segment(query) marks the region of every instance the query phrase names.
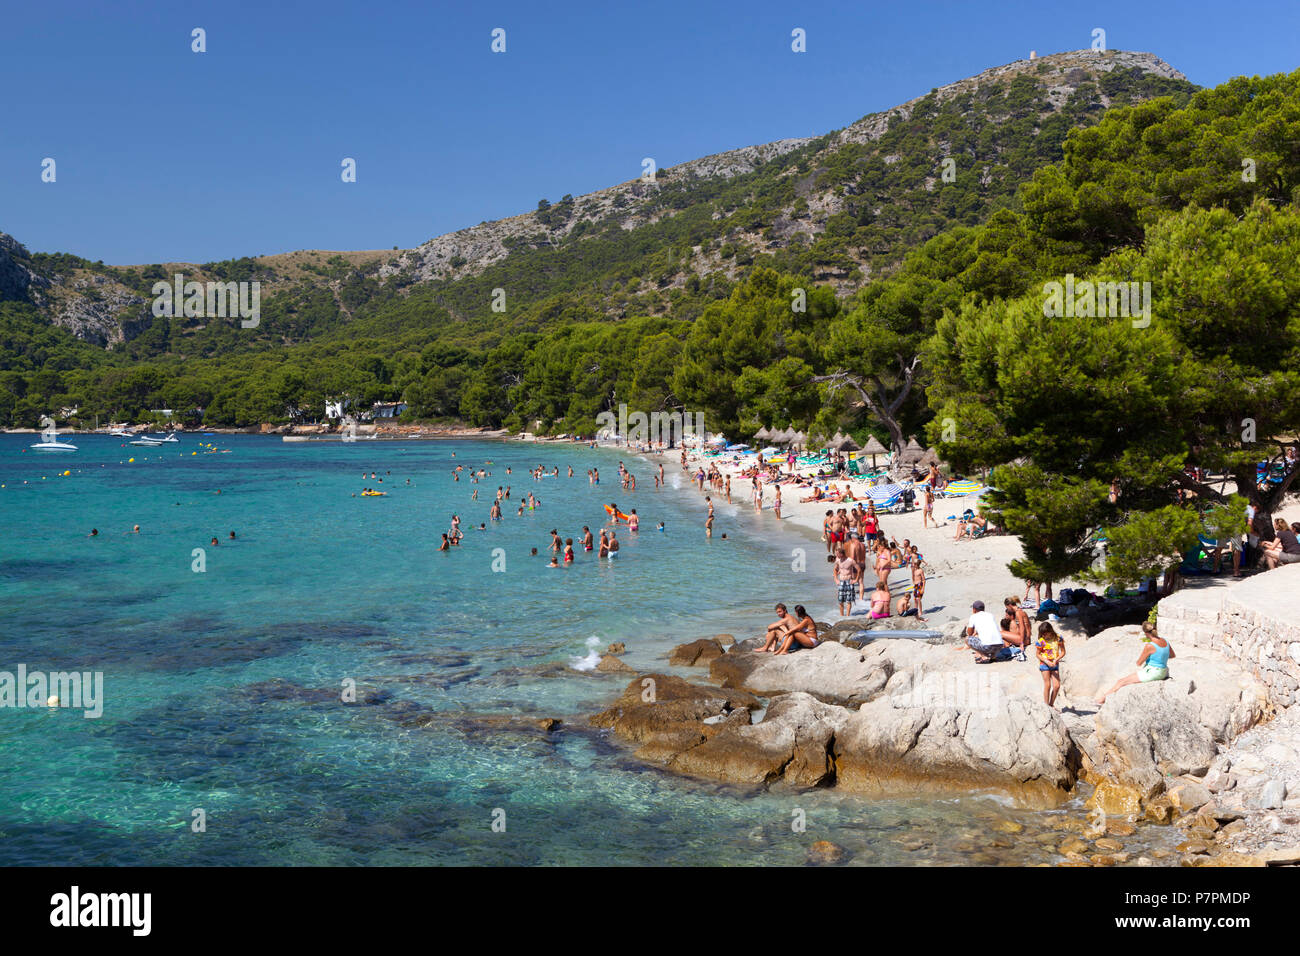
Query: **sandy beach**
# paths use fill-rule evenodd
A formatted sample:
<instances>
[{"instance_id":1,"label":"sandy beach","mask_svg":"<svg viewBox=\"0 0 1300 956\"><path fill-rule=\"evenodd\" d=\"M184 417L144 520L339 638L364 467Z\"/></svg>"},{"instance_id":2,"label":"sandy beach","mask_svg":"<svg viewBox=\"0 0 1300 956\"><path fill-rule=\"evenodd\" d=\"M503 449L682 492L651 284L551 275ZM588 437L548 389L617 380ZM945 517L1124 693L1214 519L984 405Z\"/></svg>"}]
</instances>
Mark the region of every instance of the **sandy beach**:
<instances>
[{"instance_id":1,"label":"sandy beach","mask_svg":"<svg viewBox=\"0 0 1300 956\"><path fill-rule=\"evenodd\" d=\"M1024 597L1024 584L1010 573L1006 564L1020 556L1020 541L1012 535L996 534L974 539L954 540L958 524L949 518L977 505L978 495L936 499L933 515L941 527L922 528L922 507L900 514L880 513L880 528L889 538L914 543L934 573L928 580L923 611L927 626L937 629L969 618L971 602L982 599L990 608L999 608L1007 596ZM798 498L809 495L808 489L783 486L781 524L808 546L809 591L801 595L773 595L773 600L804 603L815 618L832 622L844 619L837 606L829 566L825 562L826 546L821 539L823 522L827 508L854 507L852 503L800 502ZM752 511L749 478L737 478L744 466L727 458L704 458L698 451L688 450L688 464L693 467L707 461L732 478L732 505ZM693 488L680 466L680 451L637 453L657 466L662 461L666 480L677 474ZM906 569L895 569L890 578L892 596L897 599L910 579ZM869 481L834 481L841 491L850 486L856 498L865 501ZM764 486L763 521L777 521L773 510L774 488ZM857 600L851 616L869 622L867 605ZM727 531L728 519L719 516L714 528L715 537ZM901 626L916 627L915 618L903 618ZM1055 588L1075 586L1076 582L1062 580ZM654 480L650 476L638 476L639 484ZM712 493L707 485L700 498Z\"/></svg>"},{"instance_id":2,"label":"sandy beach","mask_svg":"<svg viewBox=\"0 0 1300 956\"><path fill-rule=\"evenodd\" d=\"M1025 598L1025 583L1010 573L1007 564L1021 556L1021 544L1017 536L999 533L955 541L958 517L965 509L978 507L979 494L937 498L932 515L940 526L923 527L923 514L919 499L914 510L898 514L879 512L881 530L891 539L915 545L934 572L927 580L923 612L926 626L939 630L969 618L972 601L983 600L989 609L997 611L1006 597ZM854 508L854 502L800 502L811 490L787 485L783 487L781 525L808 545L807 566L811 581L807 592L799 595L773 595L773 600L805 604L815 619L833 622L844 620L837 605L829 566L825 564L826 547L820 536L827 509ZM686 450L691 474L700 463L717 467L724 476L732 476L732 505L766 521L778 521L773 510L774 487L764 485L762 514L757 516L750 501L750 479L737 477L753 458L738 463L729 457L705 457L697 449ZM655 468L662 461L666 482L677 476L692 490L695 486L681 466L681 449L645 452L627 448L621 450L649 461ZM832 482L842 492L850 487L858 501L865 502L870 481L836 479ZM895 569L890 576L891 594L896 601L911 578L906 569ZM1058 595L1062 588L1084 586L1093 591L1103 590L1099 585L1068 579L1054 582L1053 595ZM1300 503L1291 503L1276 514L1288 521L1300 520ZM728 523L739 519L720 513L714 525L715 537L726 532ZM867 605L857 600L851 615L870 624ZM903 627L916 627L915 618L888 619ZM703 497L713 493L706 483L701 499L701 534L704 521ZM638 484L653 483L652 475L639 475Z\"/></svg>"}]
</instances>

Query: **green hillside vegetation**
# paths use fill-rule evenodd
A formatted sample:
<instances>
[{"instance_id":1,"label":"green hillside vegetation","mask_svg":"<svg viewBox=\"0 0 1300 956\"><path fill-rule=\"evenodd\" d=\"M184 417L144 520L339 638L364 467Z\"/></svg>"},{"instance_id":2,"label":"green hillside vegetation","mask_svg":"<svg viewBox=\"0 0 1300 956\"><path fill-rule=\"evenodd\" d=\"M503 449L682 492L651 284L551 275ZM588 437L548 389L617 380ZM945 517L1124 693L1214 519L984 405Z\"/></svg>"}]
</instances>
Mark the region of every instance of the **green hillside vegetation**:
<instances>
[{"instance_id":1,"label":"green hillside vegetation","mask_svg":"<svg viewBox=\"0 0 1300 956\"><path fill-rule=\"evenodd\" d=\"M819 346L831 318L842 311L861 319L864 304L890 298L868 279L895 271L909 251L954 225L975 226L997 211L1018 208L1016 189L1034 170L1060 158L1070 128L1098 122L1104 96L1123 104L1170 92L1183 102L1194 87L1133 68L1094 75L1080 69L1065 78L1077 87L1058 112L1049 101L1047 81L1028 74L972 86L951 97L925 96L873 143L841 143L830 134L733 178L697 178L679 168L660 171L655 186L639 186L639 215L653 221L628 231L618 208L602 220L573 223L573 197L539 205L537 234L514 243L509 257L477 274L421 283L402 273L380 280L380 257L356 266L341 255L283 270L249 257L184 269L187 279L263 282L261 323L254 331L232 321L150 317L148 327L123 345L52 378L30 363L0 421L30 425L52 406L79 405L83 414L141 419L153 407L203 410L210 426L288 421L294 410L320 413L326 396L347 394L362 401L405 399L414 419L462 419L476 425L590 432L597 414L630 399L653 408L699 407L710 420L741 431L766 418L812 419L820 406L816 389L793 378L823 367ZM698 319L722 330L757 290L785 298L795 286L816 294L797 343L765 337L740 358L716 367L703 357L711 334L691 331ZM169 281L177 266L111 267L70 256L37 254L31 264L42 273L99 274L149 300L154 281ZM912 428L924 415L919 393L898 414ZM952 157L955 181L942 182L940 162ZM900 301L895 325L912 322L911 307ZM506 292L506 312L492 311L493 292ZM772 378L791 383L788 399L778 397ZM835 290L816 291L818 278L835 278ZM809 209L832 196L839 211ZM834 299L865 284L865 298ZM771 321L755 334L784 336ZM558 357L585 362L580 376ZM929 315L910 335L933 327Z\"/></svg>"}]
</instances>

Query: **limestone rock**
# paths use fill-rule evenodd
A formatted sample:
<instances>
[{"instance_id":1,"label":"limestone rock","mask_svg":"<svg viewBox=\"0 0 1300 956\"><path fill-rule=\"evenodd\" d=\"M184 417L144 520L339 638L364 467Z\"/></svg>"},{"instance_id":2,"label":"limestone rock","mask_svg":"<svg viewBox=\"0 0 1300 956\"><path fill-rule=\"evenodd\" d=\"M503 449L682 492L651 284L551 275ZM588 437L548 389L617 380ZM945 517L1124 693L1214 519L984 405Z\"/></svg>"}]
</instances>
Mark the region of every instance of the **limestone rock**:
<instances>
[{"instance_id":1,"label":"limestone rock","mask_svg":"<svg viewBox=\"0 0 1300 956\"><path fill-rule=\"evenodd\" d=\"M807 694L793 693L773 698L761 722L748 726L729 726L706 741L676 755L668 764L669 769L715 780L738 783L763 784L782 778L792 786L810 787L832 782L836 775L831 750L832 740L851 714L843 708L826 704Z\"/></svg>"},{"instance_id":2,"label":"limestone rock","mask_svg":"<svg viewBox=\"0 0 1300 956\"><path fill-rule=\"evenodd\" d=\"M845 861L849 857L846 849L832 842L823 840L815 843L808 849L807 862L812 865L837 865Z\"/></svg>"},{"instance_id":3,"label":"limestone rock","mask_svg":"<svg viewBox=\"0 0 1300 956\"><path fill-rule=\"evenodd\" d=\"M712 661L723 656L724 650L721 644L713 638L702 638L694 641L679 645L670 652L669 659L669 664L675 666L706 666Z\"/></svg>"},{"instance_id":4,"label":"limestone rock","mask_svg":"<svg viewBox=\"0 0 1300 956\"><path fill-rule=\"evenodd\" d=\"M623 739L640 742L654 733L681 730L683 725L700 724L704 719L726 713L739 708L755 710L762 706L757 698L747 692L693 684L674 676L665 674L640 675L631 681L620 698L612 707L590 719L594 726L608 728Z\"/></svg>"},{"instance_id":5,"label":"limestone rock","mask_svg":"<svg viewBox=\"0 0 1300 956\"><path fill-rule=\"evenodd\" d=\"M909 647L906 640L880 641L859 651L830 641L785 655L747 651L740 645L711 663L710 676L724 687L744 688L764 696L800 691L812 694L825 702L848 706L860 704L880 696L896 671L920 660L925 648Z\"/></svg>"},{"instance_id":6,"label":"limestone rock","mask_svg":"<svg viewBox=\"0 0 1300 956\"><path fill-rule=\"evenodd\" d=\"M1209 803L1212 799L1212 795L1209 789L1201 784L1188 781L1181 781L1168 788L1167 792L1175 808L1181 813L1190 813Z\"/></svg>"},{"instance_id":7,"label":"limestone rock","mask_svg":"<svg viewBox=\"0 0 1300 956\"><path fill-rule=\"evenodd\" d=\"M602 656L595 669L597 672L608 673L631 672L634 670L627 665L619 658L610 653Z\"/></svg>"},{"instance_id":8,"label":"limestone rock","mask_svg":"<svg viewBox=\"0 0 1300 956\"><path fill-rule=\"evenodd\" d=\"M1038 700L1000 696L976 707L913 705L908 698L879 698L862 706L835 737L835 758L840 786L866 793L937 792L990 788L1009 793L1028 806L1058 805L1076 780L1075 752L1059 714Z\"/></svg>"},{"instance_id":9,"label":"limestone rock","mask_svg":"<svg viewBox=\"0 0 1300 956\"><path fill-rule=\"evenodd\" d=\"M1285 799L1286 791L1286 784L1281 780L1275 778L1267 780L1256 799L1256 805L1261 809L1280 809Z\"/></svg>"},{"instance_id":10,"label":"limestone rock","mask_svg":"<svg viewBox=\"0 0 1300 956\"><path fill-rule=\"evenodd\" d=\"M1155 684L1135 685L1121 688L1097 714L1095 738L1103 763L1102 772L1121 783L1134 787L1145 800L1163 791L1166 775L1180 775L1207 768L1217 753L1213 736L1200 722L1199 710L1190 701L1186 686L1178 686L1171 680Z\"/></svg>"}]
</instances>

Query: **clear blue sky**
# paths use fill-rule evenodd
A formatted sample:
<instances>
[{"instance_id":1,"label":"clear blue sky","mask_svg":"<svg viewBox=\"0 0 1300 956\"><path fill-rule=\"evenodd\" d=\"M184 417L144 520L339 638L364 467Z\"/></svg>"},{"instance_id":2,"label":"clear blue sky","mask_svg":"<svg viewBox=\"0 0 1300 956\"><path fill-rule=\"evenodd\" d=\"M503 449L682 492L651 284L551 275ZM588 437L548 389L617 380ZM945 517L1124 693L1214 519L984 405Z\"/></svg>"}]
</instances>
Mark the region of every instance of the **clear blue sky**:
<instances>
[{"instance_id":1,"label":"clear blue sky","mask_svg":"<svg viewBox=\"0 0 1300 956\"><path fill-rule=\"evenodd\" d=\"M65 251L114 264L210 260L307 248L354 249L408 247L449 231L634 178L648 155L661 167L743 145L824 133L941 85L1022 57L1088 47L1094 26L1106 29L1108 48L1155 52L1200 85L1214 85L1236 74L1267 74L1300 68L1300 5L1292 0L1145 2L770 2L431 2L67 2L8 3L0 23L0 227L35 251ZM357 159L358 182L340 182L342 158ZM207 53L190 52L192 28L207 29ZM791 53L791 29L807 30L807 53ZM507 30L505 54L489 51L494 27ZM41 161L56 159L57 183L41 183Z\"/></svg>"}]
</instances>

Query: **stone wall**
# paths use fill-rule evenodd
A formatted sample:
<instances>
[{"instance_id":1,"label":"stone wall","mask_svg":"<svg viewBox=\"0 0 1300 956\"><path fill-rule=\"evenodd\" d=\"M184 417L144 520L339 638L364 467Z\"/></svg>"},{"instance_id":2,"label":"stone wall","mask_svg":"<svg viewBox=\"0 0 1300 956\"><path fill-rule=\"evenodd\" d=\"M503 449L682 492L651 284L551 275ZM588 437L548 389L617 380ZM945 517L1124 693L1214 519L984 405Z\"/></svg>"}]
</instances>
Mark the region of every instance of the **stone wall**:
<instances>
[{"instance_id":1,"label":"stone wall","mask_svg":"<svg viewBox=\"0 0 1300 956\"><path fill-rule=\"evenodd\" d=\"M1231 583L1224 579L1203 582L1205 586L1187 588L1159 603L1158 619L1161 635L1177 647L1180 642L1214 650L1238 662L1268 686L1271 703L1285 709L1300 700L1300 564L1293 564Z\"/></svg>"}]
</instances>

